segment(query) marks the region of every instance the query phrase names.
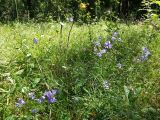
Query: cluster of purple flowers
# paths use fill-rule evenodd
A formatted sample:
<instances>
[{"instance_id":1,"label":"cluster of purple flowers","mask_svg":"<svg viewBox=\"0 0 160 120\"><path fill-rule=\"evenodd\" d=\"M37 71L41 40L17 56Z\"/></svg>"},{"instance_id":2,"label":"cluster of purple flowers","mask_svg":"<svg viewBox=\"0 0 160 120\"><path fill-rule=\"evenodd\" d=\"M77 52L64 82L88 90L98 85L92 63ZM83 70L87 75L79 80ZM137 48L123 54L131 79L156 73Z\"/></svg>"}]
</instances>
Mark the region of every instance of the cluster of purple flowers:
<instances>
[{"instance_id":1,"label":"cluster of purple flowers","mask_svg":"<svg viewBox=\"0 0 160 120\"><path fill-rule=\"evenodd\" d=\"M40 103L41 103L46 99L48 99L48 103L55 103L57 101L55 97L54 96L57 92L57 90L52 90L48 91L45 91L43 95L44 96L40 96L42 97L36 100Z\"/></svg>"},{"instance_id":2,"label":"cluster of purple flowers","mask_svg":"<svg viewBox=\"0 0 160 120\"><path fill-rule=\"evenodd\" d=\"M94 43L94 52L98 57L102 57L102 55L106 53L109 49L111 49L114 42L117 41L121 41L121 38L118 37L118 33L117 32L113 32L111 38L110 37L108 41L108 38L107 41L103 42L102 40L104 39L100 36L99 36L97 41L95 42ZM141 61L145 61L148 57L150 55L151 55L150 51L145 47L142 48L143 52L142 56L140 58ZM103 83L103 87L106 91L107 90L111 87L108 86L110 86L108 81L106 80L104 80ZM122 69L123 65L120 63L118 63L117 66L117 68Z\"/></svg>"},{"instance_id":3,"label":"cluster of purple flowers","mask_svg":"<svg viewBox=\"0 0 160 120\"><path fill-rule=\"evenodd\" d=\"M150 52L146 47L144 47L142 48L143 52L143 55L141 57L141 61L145 61L151 53Z\"/></svg>"},{"instance_id":4,"label":"cluster of purple flowers","mask_svg":"<svg viewBox=\"0 0 160 120\"><path fill-rule=\"evenodd\" d=\"M19 107L25 104L25 101L23 99L19 98L18 97L18 101L16 103L16 107Z\"/></svg>"},{"instance_id":5,"label":"cluster of purple flowers","mask_svg":"<svg viewBox=\"0 0 160 120\"><path fill-rule=\"evenodd\" d=\"M101 41L97 41L99 42L94 42L94 52L98 57L102 57L103 54L107 52L107 49L111 49L112 47L111 43L109 42L111 41L106 41L104 44L104 46L101 45Z\"/></svg>"},{"instance_id":6,"label":"cluster of purple flowers","mask_svg":"<svg viewBox=\"0 0 160 120\"><path fill-rule=\"evenodd\" d=\"M29 98L38 102L39 103L41 103L45 101L46 98L48 101L48 103L55 103L57 101L55 97L55 95L57 92L57 90L48 90L50 91L45 91L42 96L38 99L36 99L35 94L34 92L30 92L28 95ZM20 107L25 104L27 103L21 98L18 98L18 100L15 105L16 107ZM36 109L32 109L31 111L32 113L36 113Z\"/></svg>"},{"instance_id":7,"label":"cluster of purple flowers","mask_svg":"<svg viewBox=\"0 0 160 120\"><path fill-rule=\"evenodd\" d=\"M33 93L29 93L29 96L30 98L35 100L39 103L41 103L45 101L46 98L48 101L48 103L55 103L57 101L54 95L57 93L57 90L48 90L50 91L45 91L42 96L38 99L35 99L35 95Z\"/></svg>"},{"instance_id":8,"label":"cluster of purple flowers","mask_svg":"<svg viewBox=\"0 0 160 120\"><path fill-rule=\"evenodd\" d=\"M94 53L99 57L103 57L101 56L107 52L107 50L108 50L112 48L112 44L115 40L119 40L120 42L121 38L118 38L118 33L117 32L113 32L112 35L111 39L110 37L111 40L106 39L108 40L103 43L102 42L102 37L100 36L98 37L98 41L94 42Z\"/></svg>"}]
</instances>

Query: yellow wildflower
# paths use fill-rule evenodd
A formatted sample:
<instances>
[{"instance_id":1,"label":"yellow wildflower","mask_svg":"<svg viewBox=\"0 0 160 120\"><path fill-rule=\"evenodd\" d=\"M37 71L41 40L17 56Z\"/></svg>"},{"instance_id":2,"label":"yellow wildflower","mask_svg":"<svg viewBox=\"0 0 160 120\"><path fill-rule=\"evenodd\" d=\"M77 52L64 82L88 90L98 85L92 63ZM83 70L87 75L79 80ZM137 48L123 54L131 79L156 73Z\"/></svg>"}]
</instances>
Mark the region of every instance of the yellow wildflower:
<instances>
[{"instance_id":1,"label":"yellow wildflower","mask_svg":"<svg viewBox=\"0 0 160 120\"><path fill-rule=\"evenodd\" d=\"M79 7L81 8L79 9L86 9L86 7L87 7L85 3L80 3Z\"/></svg>"}]
</instances>

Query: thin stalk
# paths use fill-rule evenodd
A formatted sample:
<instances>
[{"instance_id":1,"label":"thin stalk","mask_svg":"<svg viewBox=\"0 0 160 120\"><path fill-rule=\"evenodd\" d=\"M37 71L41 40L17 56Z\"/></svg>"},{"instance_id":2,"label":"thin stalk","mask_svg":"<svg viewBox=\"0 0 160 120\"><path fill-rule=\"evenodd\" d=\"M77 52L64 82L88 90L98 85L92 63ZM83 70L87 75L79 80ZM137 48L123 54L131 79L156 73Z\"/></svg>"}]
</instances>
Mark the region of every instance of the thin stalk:
<instances>
[{"instance_id":1,"label":"thin stalk","mask_svg":"<svg viewBox=\"0 0 160 120\"><path fill-rule=\"evenodd\" d=\"M62 50L62 43L63 31L63 23L59 23L61 24L60 33L59 48L61 52Z\"/></svg>"},{"instance_id":2,"label":"thin stalk","mask_svg":"<svg viewBox=\"0 0 160 120\"><path fill-rule=\"evenodd\" d=\"M68 35L67 42L67 49L69 45L71 32L73 28L74 22L75 21L73 21Z\"/></svg>"}]
</instances>

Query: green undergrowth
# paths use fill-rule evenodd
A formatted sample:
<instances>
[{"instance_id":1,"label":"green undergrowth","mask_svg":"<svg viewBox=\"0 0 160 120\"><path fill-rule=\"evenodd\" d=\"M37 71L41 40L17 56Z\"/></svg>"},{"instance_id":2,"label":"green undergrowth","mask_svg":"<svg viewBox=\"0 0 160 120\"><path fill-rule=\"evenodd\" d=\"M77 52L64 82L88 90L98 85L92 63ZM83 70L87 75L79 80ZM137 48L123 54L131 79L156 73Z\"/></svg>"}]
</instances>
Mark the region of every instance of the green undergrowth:
<instances>
[{"instance_id":1,"label":"green undergrowth","mask_svg":"<svg viewBox=\"0 0 160 120\"><path fill-rule=\"evenodd\" d=\"M66 23L62 25L58 23L28 23L24 24L20 23L15 23L7 25L0 25L0 56L1 54L0 63L0 119L9 120L30 120L35 119L42 120L46 120L50 119L55 120L106 120L106 119L113 120L126 120L130 119L137 120L156 120L160 119L160 89L159 85L160 71L160 64L159 60L160 50L160 33L151 26L140 23L135 25L131 24L127 25L121 23L103 22L105 21L89 25L84 24L80 26L74 23L70 38L68 41L68 36L72 23ZM54 103L50 104L48 102L38 103L28 97L28 93L34 92L38 99L46 90L50 90L52 89L57 89L58 91L55 97L58 100ZM105 41L111 41L112 48L107 50L100 58L94 53L94 43L99 40L100 38L102 46L98 49L104 48ZM143 55L142 47L146 47L150 53L146 60L141 60L141 56ZM22 98L26 103L20 107L15 107L18 98ZM117 39L114 41L111 40L113 32L118 32ZM37 44L33 42L33 38L37 38L38 42ZM35 109L36 113L30 112Z\"/></svg>"}]
</instances>

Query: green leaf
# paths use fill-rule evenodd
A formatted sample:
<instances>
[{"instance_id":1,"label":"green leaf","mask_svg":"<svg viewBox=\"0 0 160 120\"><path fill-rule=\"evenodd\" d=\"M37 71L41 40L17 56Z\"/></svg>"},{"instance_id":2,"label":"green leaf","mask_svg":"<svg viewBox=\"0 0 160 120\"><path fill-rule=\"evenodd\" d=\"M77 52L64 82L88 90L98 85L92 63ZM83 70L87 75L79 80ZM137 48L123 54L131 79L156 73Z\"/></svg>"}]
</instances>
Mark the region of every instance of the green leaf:
<instances>
[{"instance_id":1,"label":"green leaf","mask_svg":"<svg viewBox=\"0 0 160 120\"><path fill-rule=\"evenodd\" d=\"M5 73L1 74L3 77L7 77L10 76L10 73Z\"/></svg>"},{"instance_id":2,"label":"green leaf","mask_svg":"<svg viewBox=\"0 0 160 120\"><path fill-rule=\"evenodd\" d=\"M127 86L124 85L124 90L127 103L129 103L128 94L129 96L130 91Z\"/></svg>"},{"instance_id":3,"label":"green leaf","mask_svg":"<svg viewBox=\"0 0 160 120\"><path fill-rule=\"evenodd\" d=\"M83 88L84 91L90 95L90 92L85 88Z\"/></svg>"},{"instance_id":4,"label":"green leaf","mask_svg":"<svg viewBox=\"0 0 160 120\"><path fill-rule=\"evenodd\" d=\"M22 69L18 71L17 70L16 75L21 75L24 71L24 69Z\"/></svg>"},{"instance_id":5,"label":"green leaf","mask_svg":"<svg viewBox=\"0 0 160 120\"><path fill-rule=\"evenodd\" d=\"M35 84L36 82L36 84L40 82L40 78L36 78L34 81Z\"/></svg>"},{"instance_id":6,"label":"green leaf","mask_svg":"<svg viewBox=\"0 0 160 120\"><path fill-rule=\"evenodd\" d=\"M127 86L124 86L124 89L126 98L128 98L129 92L130 92Z\"/></svg>"},{"instance_id":7,"label":"green leaf","mask_svg":"<svg viewBox=\"0 0 160 120\"><path fill-rule=\"evenodd\" d=\"M21 93L25 93L29 91L29 87L23 87L21 91L23 92Z\"/></svg>"},{"instance_id":8,"label":"green leaf","mask_svg":"<svg viewBox=\"0 0 160 120\"><path fill-rule=\"evenodd\" d=\"M33 87L37 86L38 82L39 83L41 79L39 78L35 78L32 84Z\"/></svg>"},{"instance_id":9,"label":"green leaf","mask_svg":"<svg viewBox=\"0 0 160 120\"><path fill-rule=\"evenodd\" d=\"M0 93L5 93L9 91L3 90L5 89L0 88Z\"/></svg>"}]
</instances>

